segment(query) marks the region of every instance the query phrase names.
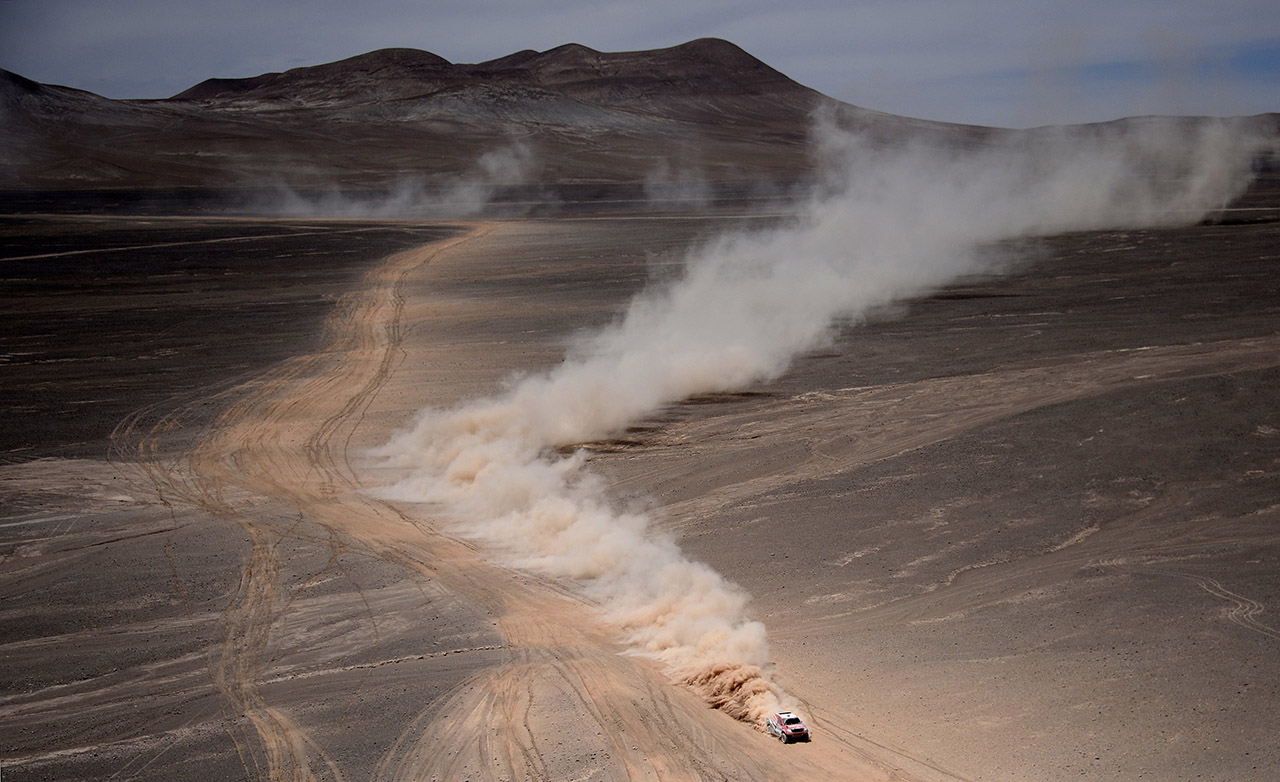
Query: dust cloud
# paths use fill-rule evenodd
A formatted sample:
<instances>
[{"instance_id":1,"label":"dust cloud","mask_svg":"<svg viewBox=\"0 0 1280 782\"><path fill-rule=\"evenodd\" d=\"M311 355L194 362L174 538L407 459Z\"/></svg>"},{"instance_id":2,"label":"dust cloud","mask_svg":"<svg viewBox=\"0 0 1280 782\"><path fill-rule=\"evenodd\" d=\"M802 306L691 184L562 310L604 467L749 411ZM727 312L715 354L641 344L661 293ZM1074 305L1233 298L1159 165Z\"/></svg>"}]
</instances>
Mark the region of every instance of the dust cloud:
<instances>
[{"instance_id":1,"label":"dust cloud","mask_svg":"<svg viewBox=\"0 0 1280 782\"><path fill-rule=\"evenodd\" d=\"M663 159L647 173L644 182L644 195L651 208L666 208L677 207L688 210L704 209L713 204L715 194L704 172L698 166L673 166L670 161Z\"/></svg>"},{"instance_id":2,"label":"dust cloud","mask_svg":"<svg viewBox=\"0 0 1280 782\"><path fill-rule=\"evenodd\" d=\"M513 139L509 143L481 154L468 169L459 175L429 179L419 176L405 176L384 191L361 193L337 189L299 190L280 183L271 184L247 206L254 213L293 217L349 218L353 219L466 218L482 214L508 189L538 181L541 164L533 148L523 140ZM503 212L511 213L509 205Z\"/></svg>"},{"instance_id":3,"label":"dust cloud","mask_svg":"<svg viewBox=\"0 0 1280 782\"><path fill-rule=\"evenodd\" d=\"M1143 120L1116 125L1012 134L1010 143L965 151L924 145L876 146L825 121L814 132L826 176L799 216L782 227L728 234L690 251L682 275L637 295L612 324L574 342L560 366L514 380L504 393L447 410L429 410L372 456L397 477L384 493L399 500L430 503L462 533L484 541L515 566L575 581L640 653L657 658L679 680L734 717L758 725L770 711L795 703L771 681L765 627L750 618L748 594L712 569L685 556L671 537L654 529L649 515L616 507L581 448L566 456L567 448L609 436L665 406L694 394L735 390L781 375L796 355L832 339L836 323L856 322L884 305L927 292L969 273L998 271L1000 256L983 248L997 240L1086 229L1192 223L1226 206L1250 182L1252 161L1268 141L1245 123L1225 121Z\"/></svg>"}]
</instances>

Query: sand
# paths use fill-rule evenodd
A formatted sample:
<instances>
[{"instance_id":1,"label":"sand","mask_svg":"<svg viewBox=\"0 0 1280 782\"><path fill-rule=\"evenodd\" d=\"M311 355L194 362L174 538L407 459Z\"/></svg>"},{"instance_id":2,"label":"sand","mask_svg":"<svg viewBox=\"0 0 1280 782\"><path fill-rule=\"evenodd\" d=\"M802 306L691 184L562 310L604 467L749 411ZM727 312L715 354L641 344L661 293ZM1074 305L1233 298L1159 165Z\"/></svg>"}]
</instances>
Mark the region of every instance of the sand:
<instances>
[{"instance_id":1,"label":"sand","mask_svg":"<svg viewBox=\"0 0 1280 782\"><path fill-rule=\"evenodd\" d=\"M345 230L410 230L402 225L309 224L318 234L288 238L294 223L251 224L278 245L245 244L240 255L265 259L309 248L331 259L323 324L313 298L286 301L312 264L277 264L277 282L238 293L195 284L169 303L178 311L219 291L228 312L244 312L250 299L277 304L244 330L218 328L217 318L161 326L167 310L155 302L135 332L199 336L167 346L168 372L148 375L104 341L67 340L67 356L23 358L26 330L7 329L5 352L23 387L4 412L18 421L43 389L46 417L99 401L95 426L23 426L0 467L3 672L0 759L7 779L990 779L1141 778L1270 779L1280 767L1270 728L1277 698L1279 625L1267 611L1277 596L1280 447L1275 224L1261 211L1228 225L1075 235L1017 248L1036 262L1001 280L974 279L843 333L772 384L676 405L591 452L616 497L650 506L687 551L746 588L772 637L775 677L800 699L815 741L786 747L712 709L626 645L573 586L506 567L423 508L376 501L364 490L379 480L361 458L419 410L493 392L511 372L555 365L569 333L604 322L653 275L667 273L687 244L738 222L734 217L647 215L463 223L356 261L323 249ZM174 237L97 237L98 246L169 245ZM64 293L92 330L94 288ZM196 224L202 239L242 236L244 226ZM47 291L16 289L12 303L47 301ZM122 307L102 305L97 318L108 331ZM120 305L148 292L120 287ZM45 229L7 224L13 236Z\"/></svg>"}]
</instances>

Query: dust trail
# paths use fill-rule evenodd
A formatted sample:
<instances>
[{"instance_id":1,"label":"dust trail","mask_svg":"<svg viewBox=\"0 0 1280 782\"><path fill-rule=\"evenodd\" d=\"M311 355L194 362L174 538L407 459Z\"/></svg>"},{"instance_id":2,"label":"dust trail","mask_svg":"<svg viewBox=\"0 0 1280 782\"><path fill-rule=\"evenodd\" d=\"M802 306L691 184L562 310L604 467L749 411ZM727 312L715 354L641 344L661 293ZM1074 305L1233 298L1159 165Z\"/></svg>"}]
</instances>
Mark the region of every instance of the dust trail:
<instances>
[{"instance_id":1,"label":"dust trail","mask_svg":"<svg viewBox=\"0 0 1280 782\"><path fill-rule=\"evenodd\" d=\"M650 529L650 518L611 505L601 480L584 467L585 454L562 455L564 447L604 438L666 405L693 394L738 389L782 374L794 356L831 338L836 321L856 321L877 307L927 291L965 274L992 270L1000 262L982 247L1001 239L1081 229L1193 222L1224 206L1249 183L1251 162L1264 142L1243 123L1151 120L1118 126L1032 133L1004 147L965 152L925 146L875 148L825 122L817 132L827 173L822 190L792 223L780 228L728 235L690 252L682 277L638 295L612 325L576 341L561 366L518 380L503 394L448 410L429 410L374 455L382 466L398 470L398 481L385 491L397 499L434 503L466 533L489 543L514 565L575 580L640 651L664 662L674 676L735 717L757 723L788 698L767 676L769 654L764 626L750 619L746 593L705 565L686 558L672 539Z\"/></svg>"},{"instance_id":2,"label":"dust trail","mask_svg":"<svg viewBox=\"0 0 1280 782\"><path fill-rule=\"evenodd\" d=\"M704 171L696 166L675 166L664 158L658 165L647 173L644 183L645 198L651 208L665 208L678 207L691 210L704 209L714 204L715 193Z\"/></svg>"},{"instance_id":3,"label":"dust trail","mask_svg":"<svg viewBox=\"0 0 1280 782\"><path fill-rule=\"evenodd\" d=\"M428 179L421 176L406 176L399 179L386 191L361 194L343 190L300 191L280 183L270 186L268 194L258 196L245 207L253 212L293 217L373 218L384 219L432 217L461 218L479 215L494 204L504 191L516 187L528 188L528 183L537 181L542 166L533 148L523 140L514 139L505 145L492 149L479 156L466 171L453 177Z\"/></svg>"}]
</instances>

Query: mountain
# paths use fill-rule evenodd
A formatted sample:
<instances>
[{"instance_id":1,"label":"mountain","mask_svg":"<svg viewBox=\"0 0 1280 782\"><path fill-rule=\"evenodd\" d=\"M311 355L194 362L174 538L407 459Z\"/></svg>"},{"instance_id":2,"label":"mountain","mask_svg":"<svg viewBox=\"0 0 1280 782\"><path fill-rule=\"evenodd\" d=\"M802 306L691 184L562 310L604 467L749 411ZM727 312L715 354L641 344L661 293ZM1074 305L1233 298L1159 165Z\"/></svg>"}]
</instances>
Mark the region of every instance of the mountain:
<instances>
[{"instance_id":1,"label":"mountain","mask_svg":"<svg viewBox=\"0 0 1280 782\"><path fill-rule=\"evenodd\" d=\"M352 105L421 98L445 91L500 84L546 90L587 102L628 105L681 95L695 97L808 95L817 98L817 93L798 84L725 40L701 39L667 49L635 52L605 53L572 43L542 53L528 50L483 63L455 65L431 53L410 49L384 49L332 63L244 79L210 79L176 96L174 100L206 100L223 103L241 102Z\"/></svg>"},{"instance_id":2,"label":"mountain","mask_svg":"<svg viewBox=\"0 0 1280 782\"><path fill-rule=\"evenodd\" d=\"M6 129L0 140L0 186L26 188L237 186L272 184L299 186L383 187L407 177L429 178L469 170L484 153L518 142L531 151L539 166L523 175L554 182L637 182L659 169L685 171L705 179L798 179L811 173L809 135L813 113L823 107L844 123L885 139L933 133L967 144L988 131L896 117L840 103L796 82L725 40L702 39L662 50L608 53L572 43L543 52L523 51L479 64L455 64L426 51L387 48L335 62L242 79L209 79L165 100L112 100L71 88L40 84L0 70L0 110Z\"/></svg>"}]
</instances>

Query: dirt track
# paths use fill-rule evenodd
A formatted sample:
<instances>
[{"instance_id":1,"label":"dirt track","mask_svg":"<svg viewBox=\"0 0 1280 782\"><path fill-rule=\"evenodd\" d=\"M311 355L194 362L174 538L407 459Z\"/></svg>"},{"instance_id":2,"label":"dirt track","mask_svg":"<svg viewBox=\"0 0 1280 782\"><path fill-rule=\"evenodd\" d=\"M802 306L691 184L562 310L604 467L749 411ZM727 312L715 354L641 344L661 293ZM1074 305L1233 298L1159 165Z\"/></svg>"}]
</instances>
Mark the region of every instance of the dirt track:
<instances>
[{"instance_id":1,"label":"dirt track","mask_svg":"<svg viewBox=\"0 0 1280 782\"><path fill-rule=\"evenodd\" d=\"M760 733L707 708L696 696L668 681L652 663L623 653L619 638L565 588L495 566L427 520L369 498L352 463L356 443L375 441L386 431L368 431L368 424L388 412L378 408L380 394L395 396L395 372L404 360L405 281L460 251L487 255L489 236L519 237L517 225L476 225L463 236L391 257L369 277L363 290L340 301L328 323L325 349L290 360L222 396L234 400L192 452L178 458L162 458L157 441L188 414L186 409L171 411L143 432L137 416L123 422L114 435L120 468L138 474L163 504L184 513L197 511L242 528L250 546L237 586L220 619L226 635L210 653L209 671L230 736L247 777L276 780L355 778L316 736L317 728L267 695L280 630L300 608L294 601L307 583L286 588L287 555L280 551L293 533L270 508L294 508L298 524L319 525L332 539L331 559L352 550L417 574L491 615L501 636L501 658L428 703L406 725L388 726L397 736L375 765L377 779L781 779L857 773L857 778L881 778L886 775L856 747L829 735L820 754L784 753ZM376 627L378 606L365 603Z\"/></svg>"},{"instance_id":2,"label":"dirt track","mask_svg":"<svg viewBox=\"0 0 1280 782\"><path fill-rule=\"evenodd\" d=\"M306 733L258 696L256 682L277 596L271 536L226 498L228 487L289 502L311 519L393 563L416 570L473 601L495 617L510 659L458 686L409 725L378 765L379 775L394 779L756 779L811 778L836 773L875 778L884 775L850 747L829 739L819 764L779 753L755 731L708 709L697 697L671 684L650 662L624 654L618 637L585 606L554 585L492 565L433 523L368 498L351 463L352 442L371 437L357 430L403 358L404 280L425 265L462 248L484 255L487 234L520 235L518 226L479 225L461 238L391 257L357 298L341 307L329 325L332 340L326 353L282 367L224 415L210 437L197 448L190 461L200 493L193 501L246 527L255 550L242 579L239 603L228 614L231 629L217 673L217 686L253 727L266 760L265 777L285 779L321 776Z\"/></svg>"}]
</instances>

